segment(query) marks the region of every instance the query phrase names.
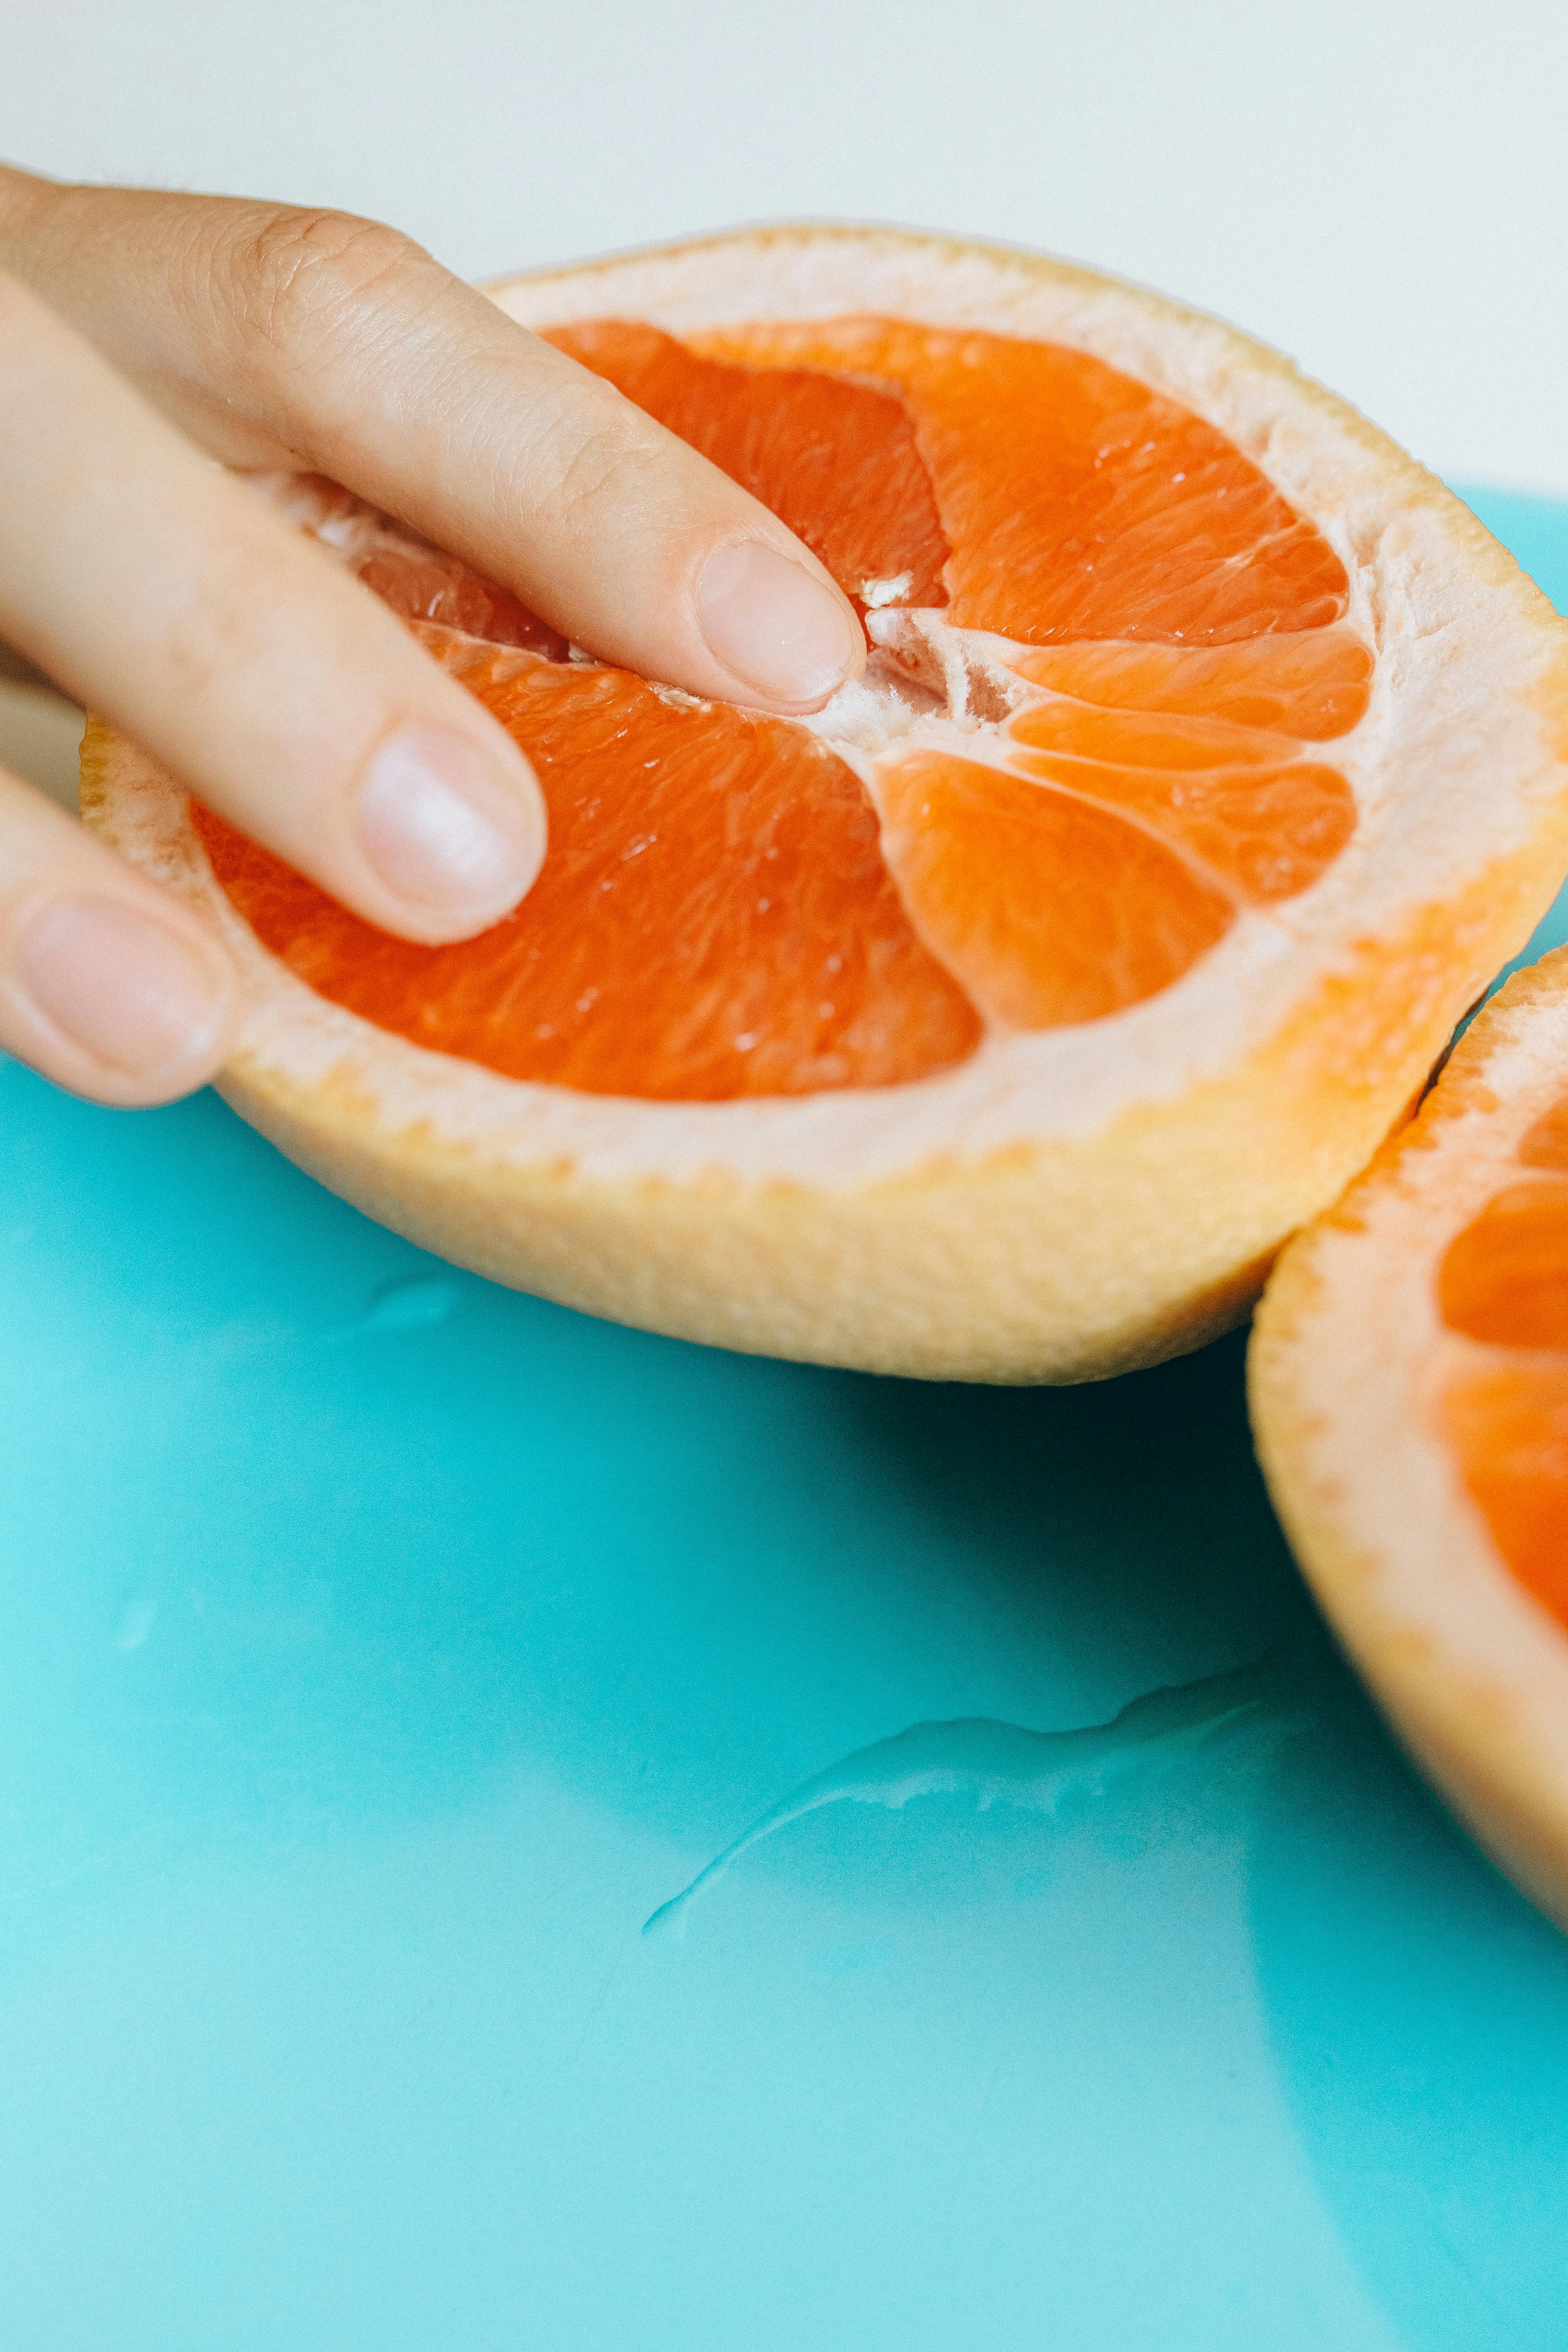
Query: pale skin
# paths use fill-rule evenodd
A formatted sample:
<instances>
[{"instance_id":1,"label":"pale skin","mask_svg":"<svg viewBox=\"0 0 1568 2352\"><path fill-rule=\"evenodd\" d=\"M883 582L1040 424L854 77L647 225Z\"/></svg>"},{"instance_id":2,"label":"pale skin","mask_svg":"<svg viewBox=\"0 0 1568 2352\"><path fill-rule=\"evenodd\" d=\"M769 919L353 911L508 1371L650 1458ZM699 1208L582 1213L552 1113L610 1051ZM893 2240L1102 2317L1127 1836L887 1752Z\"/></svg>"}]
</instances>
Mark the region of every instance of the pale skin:
<instances>
[{"instance_id":1,"label":"pale skin","mask_svg":"<svg viewBox=\"0 0 1568 2352\"><path fill-rule=\"evenodd\" d=\"M547 845L543 803L526 759L483 708L441 671L379 602L224 468L294 467L329 474L500 582L578 645L684 689L785 714L816 709L861 666L864 641L852 607L804 545L746 493L604 383L511 321L403 236L371 221L258 202L69 186L0 167L0 638L142 746L201 798L384 930L431 943L473 936L521 900ZM241 1013L238 980L224 944L196 911L132 870L45 798L0 768L0 1047L79 1095L122 1107L164 1102L200 1086L222 1066Z\"/></svg>"}]
</instances>

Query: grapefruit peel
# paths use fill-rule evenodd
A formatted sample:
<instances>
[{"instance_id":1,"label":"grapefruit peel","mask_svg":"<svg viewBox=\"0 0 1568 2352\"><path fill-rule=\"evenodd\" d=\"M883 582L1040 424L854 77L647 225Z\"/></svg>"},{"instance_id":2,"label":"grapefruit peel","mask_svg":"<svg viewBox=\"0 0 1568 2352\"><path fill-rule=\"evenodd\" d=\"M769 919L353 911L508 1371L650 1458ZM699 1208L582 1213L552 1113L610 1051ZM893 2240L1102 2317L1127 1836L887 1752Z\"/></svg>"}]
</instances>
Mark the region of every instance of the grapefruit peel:
<instances>
[{"instance_id":1,"label":"grapefruit peel","mask_svg":"<svg viewBox=\"0 0 1568 2352\"><path fill-rule=\"evenodd\" d=\"M1458 1441L1455 1406L1498 1377L1563 1372L1563 1331L1554 1349L1481 1343L1444 1314L1444 1274L1489 1204L1526 1185L1568 1188L1560 1165L1542 1180L1526 1141L1568 1093L1568 949L1514 977L1470 1026L1414 1121L1391 1139L1336 1205L1283 1252L1258 1310L1249 1353L1249 1393L1258 1449L1278 1512L1316 1596L1406 1748L1493 1857L1558 1923L1568 1928L1568 1625L1505 1557Z\"/></svg>"}]
</instances>

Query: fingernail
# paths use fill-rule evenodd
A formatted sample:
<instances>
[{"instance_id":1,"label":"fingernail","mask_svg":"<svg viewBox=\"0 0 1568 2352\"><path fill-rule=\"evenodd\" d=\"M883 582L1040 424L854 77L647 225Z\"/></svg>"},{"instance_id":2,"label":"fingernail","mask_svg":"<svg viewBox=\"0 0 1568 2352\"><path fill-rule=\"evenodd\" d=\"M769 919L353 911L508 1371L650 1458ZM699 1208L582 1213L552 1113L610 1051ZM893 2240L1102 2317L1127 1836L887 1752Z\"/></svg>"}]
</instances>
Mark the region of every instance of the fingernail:
<instances>
[{"instance_id":1,"label":"fingernail","mask_svg":"<svg viewBox=\"0 0 1568 2352\"><path fill-rule=\"evenodd\" d=\"M123 1073L145 1079L189 1065L212 1047L226 1017L235 981L217 950L206 954L132 905L110 898L83 897L55 901L33 919L22 941L18 974L37 1010L87 1054Z\"/></svg>"},{"instance_id":2,"label":"fingernail","mask_svg":"<svg viewBox=\"0 0 1568 2352\"><path fill-rule=\"evenodd\" d=\"M720 547L707 559L696 592L699 624L711 654L736 677L771 700L806 704L824 700L850 675L860 651L859 633L851 612L809 572L762 541L749 541Z\"/></svg>"},{"instance_id":3,"label":"fingernail","mask_svg":"<svg viewBox=\"0 0 1568 2352\"><path fill-rule=\"evenodd\" d=\"M521 898L540 870L545 845L542 809L498 774L490 760L468 740L438 729L411 728L390 738L376 753L358 793L354 823L360 847L385 886L399 897L456 916L500 917Z\"/></svg>"}]
</instances>

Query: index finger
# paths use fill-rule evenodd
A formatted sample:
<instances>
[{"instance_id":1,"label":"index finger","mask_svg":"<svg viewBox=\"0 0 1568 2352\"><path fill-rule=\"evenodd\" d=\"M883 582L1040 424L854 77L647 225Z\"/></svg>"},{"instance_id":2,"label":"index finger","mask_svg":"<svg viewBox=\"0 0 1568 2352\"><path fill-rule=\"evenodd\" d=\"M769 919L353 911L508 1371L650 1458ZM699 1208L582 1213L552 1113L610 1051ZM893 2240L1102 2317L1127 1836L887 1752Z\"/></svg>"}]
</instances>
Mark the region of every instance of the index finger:
<instances>
[{"instance_id":1,"label":"index finger","mask_svg":"<svg viewBox=\"0 0 1568 2352\"><path fill-rule=\"evenodd\" d=\"M509 586L563 634L604 657L692 691L787 712L816 709L863 664L864 639L853 608L823 566L768 509L613 387L517 324L397 232L344 215L133 191L75 189L0 173L0 263L33 283L184 427L229 464L301 467L331 475Z\"/></svg>"},{"instance_id":2,"label":"index finger","mask_svg":"<svg viewBox=\"0 0 1568 2352\"><path fill-rule=\"evenodd\" d=\"M24 288L0 272L0 631L74 694L122 729L209 804L378 927L430 942L468 936L502 917L531 884L545 849L546 817L535 778L515 744L481 704L432 663L382 603L156 415L93 349Z\"/></svg>"}]
</instances>

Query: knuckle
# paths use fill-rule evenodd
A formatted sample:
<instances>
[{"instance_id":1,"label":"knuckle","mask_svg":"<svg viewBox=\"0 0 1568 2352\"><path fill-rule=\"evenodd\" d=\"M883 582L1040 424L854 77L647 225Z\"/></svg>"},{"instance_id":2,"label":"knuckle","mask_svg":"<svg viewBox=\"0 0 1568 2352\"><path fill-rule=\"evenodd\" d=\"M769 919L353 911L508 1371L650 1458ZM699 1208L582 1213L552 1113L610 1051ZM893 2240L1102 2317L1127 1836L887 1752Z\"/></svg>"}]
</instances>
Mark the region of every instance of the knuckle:
<instances>
[{"instance_id":1,"label":"knuckle","mask_svg":"<svg viewBox=\"0 0 1568 2352\"><path fill-rule=\"evenodd\" d=\"M420 247L401 233L380 223L331 210L285 208L271 213L230 238L217 257L218 296L247 332L279 348L310 343L354 323L365 310L385 300L421 271L435 267Z\"/></svg>"}]
</instances>

